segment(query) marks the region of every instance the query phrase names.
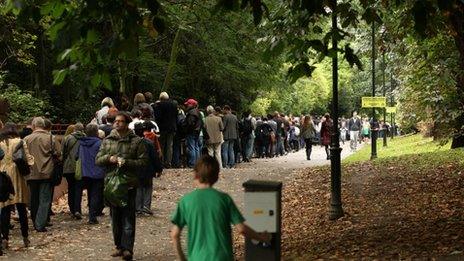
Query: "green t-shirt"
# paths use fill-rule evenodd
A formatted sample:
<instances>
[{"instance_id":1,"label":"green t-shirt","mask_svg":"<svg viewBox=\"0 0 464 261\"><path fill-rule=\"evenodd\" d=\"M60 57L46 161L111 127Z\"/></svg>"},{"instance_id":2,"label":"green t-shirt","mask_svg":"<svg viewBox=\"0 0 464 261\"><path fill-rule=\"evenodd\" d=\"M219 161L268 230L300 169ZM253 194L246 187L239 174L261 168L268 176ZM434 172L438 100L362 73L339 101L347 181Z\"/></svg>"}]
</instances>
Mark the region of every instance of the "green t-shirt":
<instances>
[{"instance_id":1,"label":"green t-shirt","mask_svg":"<svg viewBox=\"0 0 464 261\"><path fill-rule=\"evenodd\" d=\"M192 261L199 260L203 261L210 260L220 261L225 260L234 260L232 245L231 224L238 224L244 222L244 219L230 196L213 188L207 188L205 189L197 189L182 197L171 219L172 223L178 226L179 228L188 227L188 260Z\"/></svg>"}]
</instances>

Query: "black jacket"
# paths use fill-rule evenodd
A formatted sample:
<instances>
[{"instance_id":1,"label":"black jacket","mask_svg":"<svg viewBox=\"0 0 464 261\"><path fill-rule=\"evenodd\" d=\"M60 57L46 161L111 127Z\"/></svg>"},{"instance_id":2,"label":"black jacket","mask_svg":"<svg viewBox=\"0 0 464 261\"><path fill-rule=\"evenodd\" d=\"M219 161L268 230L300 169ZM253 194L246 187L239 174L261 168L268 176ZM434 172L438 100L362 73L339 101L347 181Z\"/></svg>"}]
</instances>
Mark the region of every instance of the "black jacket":
<instances>
[{"instance_id":1,"label":"black jacket","mask_svg":"<svg viewBox=\"0 0 464 261\"><path fill-rule=\"evenodd\" d=\"M155 120L158 125L160 132L164 133L162 132L172 133L177 131L177 123L176 125L177 117L177 107L173 100L168 100L164 101L161 101L155 104L154 104L153 108L154 112Z\"/></svg>"}]
</instances>

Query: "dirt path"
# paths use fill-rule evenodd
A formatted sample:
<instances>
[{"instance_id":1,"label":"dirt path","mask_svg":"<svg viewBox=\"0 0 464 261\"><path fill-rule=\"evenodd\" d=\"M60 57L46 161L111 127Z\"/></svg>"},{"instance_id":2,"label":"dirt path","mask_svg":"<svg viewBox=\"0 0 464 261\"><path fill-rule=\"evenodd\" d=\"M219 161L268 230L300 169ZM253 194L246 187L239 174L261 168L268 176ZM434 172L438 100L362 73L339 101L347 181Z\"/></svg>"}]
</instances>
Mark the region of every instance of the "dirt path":
<instances>
[{"instance_id":1,"label":"dirt path","mask_svg":"<svg viewBox=\"0 0 464 261\"><path fill-rule=\"evenodd\" d=\"M5 256L13 260L88 260L92 259L105 260L113 260L109 255L113 249L111 229L108 214L108 209L104 209L107 216L100 218L100 224L91 226L86 224L86 215L82 221L73 221L68 214L61 212L58 208L58 213L52 219L53 226L48 233L42 234L31 231L31 238L32 246L27 249L22 248L19 230L19 224L15 222L15 227L11 234L10 247ZM191 170L183 169L166 170L164 175L159 179L155 180L153 207L155 217L142 217L137 219L135 247L135 260L175 260L170 242L169 235L170 224L169 218L180 197L193 189ZM312 161L306 161L304 150L281 157L270 159L258 159L250 163L244 163L231 170L222 170L219 182L215 187L230 194L240 208L243 208L243 196L242 183L250 179L261 179L282 181L284 185L293 178L292 173L297 169L328 164L331 163L325 157L325 150L320 147L314 147ZM342 158L350 154L348 144L344 144ZM85 216L88 209L83 208ZM85 201L82 206L87 206Z\"/></svg>"}]
</instances>

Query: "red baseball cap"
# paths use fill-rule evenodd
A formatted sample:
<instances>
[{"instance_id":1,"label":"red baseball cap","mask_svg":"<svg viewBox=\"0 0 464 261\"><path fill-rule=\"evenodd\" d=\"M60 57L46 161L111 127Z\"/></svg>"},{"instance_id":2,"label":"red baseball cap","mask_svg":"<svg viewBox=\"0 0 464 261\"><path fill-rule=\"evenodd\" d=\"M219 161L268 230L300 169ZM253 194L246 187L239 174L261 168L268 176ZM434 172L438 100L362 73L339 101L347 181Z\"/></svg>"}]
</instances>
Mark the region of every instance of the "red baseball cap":
<instances>
[{"instance_id":1,"label":"red baseball cap","mask_svg":"<svg viewBox=\"0 0 464 261\"><path fill-rule=\"evenodd\" d=\"M184 104L184 105L189 106L197 106L198 104L198 102L192 98L188 99Z\"/></svg>"}]
</instances>

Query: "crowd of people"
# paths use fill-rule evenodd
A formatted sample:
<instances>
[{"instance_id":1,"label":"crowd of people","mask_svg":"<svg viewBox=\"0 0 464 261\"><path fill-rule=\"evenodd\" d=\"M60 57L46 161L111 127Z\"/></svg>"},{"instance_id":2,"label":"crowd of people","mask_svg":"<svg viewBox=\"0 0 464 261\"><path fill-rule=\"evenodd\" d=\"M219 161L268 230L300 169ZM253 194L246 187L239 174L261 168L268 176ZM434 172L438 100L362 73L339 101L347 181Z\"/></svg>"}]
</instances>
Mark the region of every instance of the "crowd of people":
<instances>
[{"instance_id":1,"label":"crowd of people","mask_svg":"<svg viewBox=\"0 0 464 261\"><path fill-rule=\"evenodd\" d=\"M328 113L321 117L308 115L294 116L276 112L263 116L254 117L248 110L239 117L228 104L223 107L208 105L205 111L201 110L197 101L191 98L180 104L165 92L160 93L158 101L153 101L153 95L148 92L136 94L132 105L127 100L118 107L110 97L106 97L92 120L85 125L79 122L68 126L63 138L51 133L52 123L47 117L35 117L20 131L14 123L0 124L0 157L0 171L10 176L15 193L1 204L0 232L2 239L2 249L8 249L8 243L12 212L16 212L19 218L24 245L29 247L28 226L28 208L34 229L38 232L46 232L51 224L51 209L54 187L60 184L63 176L67 184L69 214L76 220L82 220L82 202L83 190L87 190L88 204L88 225L99 224L98 218L104 215L103 208L109 206L115 250L112 256L119 256L126 260L132 260L135 235L136 216L152 216L153 178L159 177L165 168L189 167L194 169L197 186L211 191L183 197L173 218L173 240L176 245L182 227L188 225L190 229L201 224L188 224L197 220L193 217L186 217L184 212L191 212L201 217L208 211L203 204L217 205L218 211L225 206L216 202L227 201L225 213L233 215L221 218L220 222L233 223L246 235L263 241L268 240L268 235L257 233L243 224L243 218L229 197L211 189L221 168L234 168L239 162L250 162L256 157L277 157L305 148L307 160L311 160L312 146L317 145L324 146L329 161L333 121ZM350 119L339 119L340 141L351 140L351 149L356 150L358 142L369 137L372 126L383 130L383 136L388 132L386 127L376 127L374 122L359 118L355 111ZM191 200L205 198L200 204ZM230 238L230 231L226 231L225 238ZM225 255L230 256L228 247Z\"/></svg>"}]
</instances>

